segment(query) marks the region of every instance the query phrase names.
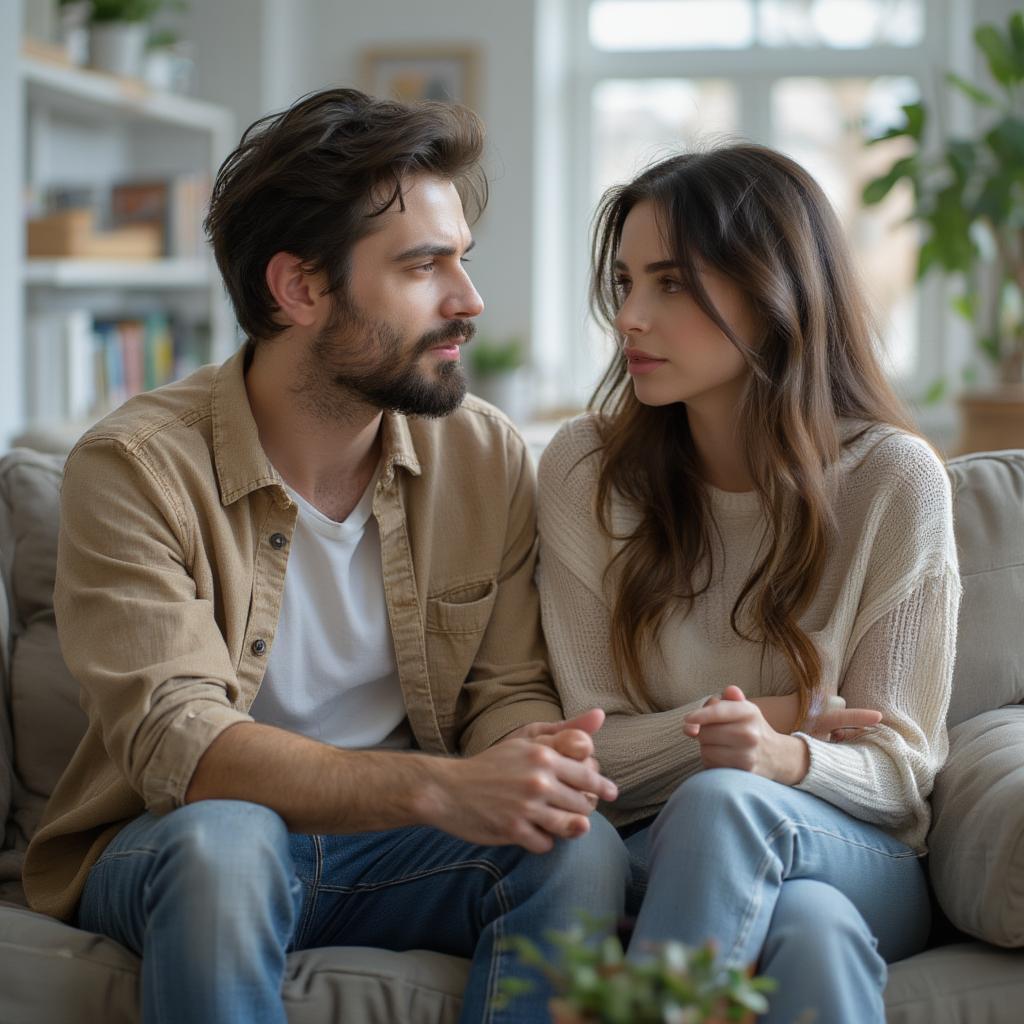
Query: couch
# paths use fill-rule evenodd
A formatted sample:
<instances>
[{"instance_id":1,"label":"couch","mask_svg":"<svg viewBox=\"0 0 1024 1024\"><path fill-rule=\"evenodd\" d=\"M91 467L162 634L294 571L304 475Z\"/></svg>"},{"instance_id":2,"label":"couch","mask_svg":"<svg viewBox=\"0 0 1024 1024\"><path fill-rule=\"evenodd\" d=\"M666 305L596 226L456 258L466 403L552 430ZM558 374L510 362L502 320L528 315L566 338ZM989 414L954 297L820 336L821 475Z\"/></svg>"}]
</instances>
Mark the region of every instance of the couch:
<instances>
[{"instance_id":1,"label":"couch","mask_svg":"<svg viewBox=\"0 0 1024 1024\"><path fill-rule=\"evenodd\" d=\"M1024 1018L1024 715L1024 451L969 455L952 460L957 534L964 588L959 649L949 721L952 753L936 785L929 869L939 920L929 950L892 966L885 995L889 1024L999 1024ZM19 874L23 853L51 790L85 726L76 690L59 653L52 605L61 459L26 450L14 450L0 459L0 820L4 825L0 870L0 1023L136 1022L138 999L138 959L115 942L34 913L25 907ZM283 995L291 1024L344 1021L348 1024L448 1024L458 1018L467 962L431 952L394 953L366 948L324 948L290 955Z\"/></svg>"}]
</instances>

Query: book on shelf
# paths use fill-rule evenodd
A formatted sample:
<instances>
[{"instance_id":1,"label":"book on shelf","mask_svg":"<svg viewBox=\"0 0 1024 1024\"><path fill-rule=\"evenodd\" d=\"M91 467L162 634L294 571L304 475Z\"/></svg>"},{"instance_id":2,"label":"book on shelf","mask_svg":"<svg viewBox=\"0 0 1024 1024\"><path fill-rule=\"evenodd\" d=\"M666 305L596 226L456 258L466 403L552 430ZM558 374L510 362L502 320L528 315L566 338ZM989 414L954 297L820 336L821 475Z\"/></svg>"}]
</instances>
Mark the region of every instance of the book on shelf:
<instances>
[{"instance_id":1,"label":"book on shelf","mask_svg":"<svg viewBox=\"0 0 1024 1024\"><path fill-rule=\"evenodd\" d=\"M37 423L73 421L79 422L95 418L117 407L133 395L181 378L202 365L208 358L208 330L203 326L156 311L143 317L95 318L88 309L65 312L41 312L29 316L28 404L30 421Z\"/></svg>"},{"instance_id":2,"label":"book on shelf","mask_svg":"<svg viewBox=\"0 0 1024 1024\"><path fill-rule=\"evenodd\" d=\"M164 255L173 258L197 258L205 253L205 240L202 229L202 222L210 196L210 176L205 172L179 174L172 179L122 182L114 185L110 193L110 224L114 228L142 224L157 227L162 232Z\"/></svg>"}]
</instances>

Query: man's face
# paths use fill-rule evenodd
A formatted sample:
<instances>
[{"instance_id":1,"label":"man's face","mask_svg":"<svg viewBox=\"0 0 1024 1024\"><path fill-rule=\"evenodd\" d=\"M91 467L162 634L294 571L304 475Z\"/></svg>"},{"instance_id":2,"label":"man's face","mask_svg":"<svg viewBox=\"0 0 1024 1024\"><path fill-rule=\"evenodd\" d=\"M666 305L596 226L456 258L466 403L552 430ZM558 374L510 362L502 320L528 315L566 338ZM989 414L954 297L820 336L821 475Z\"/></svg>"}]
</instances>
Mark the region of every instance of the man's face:
<instances>
[{"instance_id":1,"label":"man's face","mask_svg":"<svg viewBox=\"0 0 1024 1024\"><path fill-rule=\"evenodd\" d=\"M312 342L301 367L301 394L323 418L345 415L354 397L372 406L412 415L443 416L458 408L467 390L458 347L476 332L472 318L479 315L484 306L465 270L465 257L473 243L458 194L451 182L422 174L404 181L404 211L397 203L377 218L376 230L353 246L347 293L337 298L334 315Z\"/></svg>"}]
</instances>

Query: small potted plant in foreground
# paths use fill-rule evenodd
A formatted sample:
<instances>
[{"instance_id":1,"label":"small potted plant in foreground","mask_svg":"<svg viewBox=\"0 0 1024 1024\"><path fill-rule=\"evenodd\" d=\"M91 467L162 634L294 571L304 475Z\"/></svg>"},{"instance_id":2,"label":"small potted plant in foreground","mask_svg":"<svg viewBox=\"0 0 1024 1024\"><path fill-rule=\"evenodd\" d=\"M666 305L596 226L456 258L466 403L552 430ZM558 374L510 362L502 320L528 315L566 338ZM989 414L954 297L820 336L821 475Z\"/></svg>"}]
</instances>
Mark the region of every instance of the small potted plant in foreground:
<instances>
[{"instance_id":1,"label":"small potted plant in foreground","mask_svg":"<svg viewBox=\"0 0 1024 1024\"><path fill-rule=\"evenodd\" d=\"M558 954L552 961L532 942L519 936L506 939L506 947L515 951L521 964L543 974L556 993L549 1005L553 1024L725 1024L730 1021L748 1023L769 1008L765 993L774 990L775 982L765 977L749 978L745 972L721 965L711 942L695 950L673 941L657 946L642 960L627 960L618 937L601 937L601 930L591 922L576 925L567 931L548 935ZM501 986L501 998L506 1004L534 987L528 979L506 979Z\"/></svg>"}]
</instances>

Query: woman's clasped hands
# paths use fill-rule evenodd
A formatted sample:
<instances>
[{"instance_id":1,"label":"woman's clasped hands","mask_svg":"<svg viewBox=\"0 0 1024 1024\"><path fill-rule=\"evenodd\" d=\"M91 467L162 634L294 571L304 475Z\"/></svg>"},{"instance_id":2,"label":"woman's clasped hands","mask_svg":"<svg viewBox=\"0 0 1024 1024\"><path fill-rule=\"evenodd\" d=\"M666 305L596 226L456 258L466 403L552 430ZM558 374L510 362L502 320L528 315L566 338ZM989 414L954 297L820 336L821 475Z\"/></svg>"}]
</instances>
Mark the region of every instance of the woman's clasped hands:
<instances>
[{"instance_id":1,"label":"woman's clasped hands","mask_svg":"<svg viewBox=\"0 0 1024 1024\"><path fill-rule=\"evenodd\" d=\"M798 697L794 694L783 697L747 698L739 686L731 685L718 697L710 697L701 708L684 716L683 732L700 743L701 758L705 768L734 768L754 773L788 785L795 785L803 779L810 767L810 751L804 739L790 734L797 724ZM840 738L845 730L858 730L877 725L882 717L879 712L867 709L848 709L836 702L803 726L807 733L826 740Z\"/></svg>"}]
</instances>

